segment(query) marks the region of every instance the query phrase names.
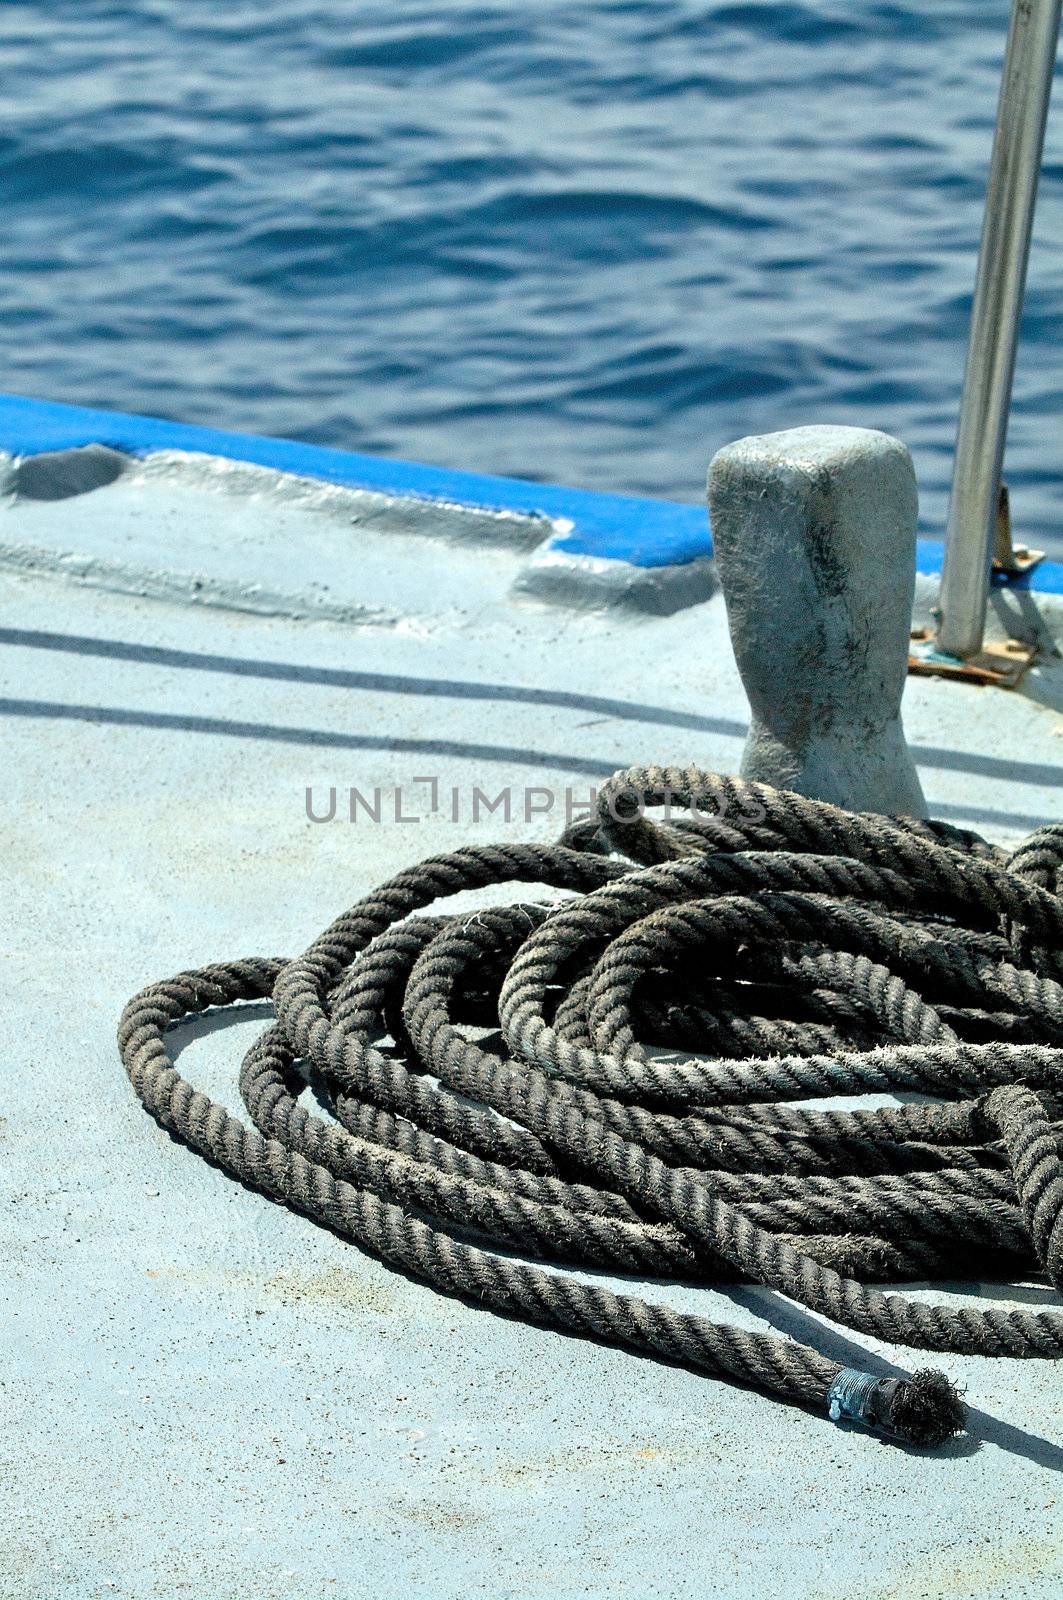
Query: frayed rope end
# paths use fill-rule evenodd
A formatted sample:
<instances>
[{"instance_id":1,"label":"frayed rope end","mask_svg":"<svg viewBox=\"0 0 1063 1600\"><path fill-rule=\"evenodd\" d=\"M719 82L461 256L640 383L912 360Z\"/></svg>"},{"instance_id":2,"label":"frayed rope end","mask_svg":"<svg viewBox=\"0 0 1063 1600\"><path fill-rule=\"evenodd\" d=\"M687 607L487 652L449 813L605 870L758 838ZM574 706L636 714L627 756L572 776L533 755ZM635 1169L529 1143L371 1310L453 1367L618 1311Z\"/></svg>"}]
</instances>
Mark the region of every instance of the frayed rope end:
<instances>
[{"instance_id":1,"label":"frayed rope end","mask_svg":"<svg viewBox=\"0 0 1063 1600\"><path fill-rule=\"evenodd\" d=\"M938 1446L965 1429L966 1408L958 1391L942 1372L932 1369L923 1369L914 1373L910 1380L899 1380L889 1405L889 1423L896 1434L914 1444L929 1447Z\"/></svg>"},{"instance_id":2,"label":"frayed rope end","mask_svg":"<svg viewBox=\"0 0 1063 1600\"><path fill-rule=\"evenodd\" d=\"M944 1374L932 1369L922 1369L908 1378L881 1377L847 1368L838 1372L827 1394L829 1415L835 1422L854 1422L870 1430L908 1443L930 1448L940 1445L964 1429L966 1411L960 1395Z\"/></svg>"}]
</instances>

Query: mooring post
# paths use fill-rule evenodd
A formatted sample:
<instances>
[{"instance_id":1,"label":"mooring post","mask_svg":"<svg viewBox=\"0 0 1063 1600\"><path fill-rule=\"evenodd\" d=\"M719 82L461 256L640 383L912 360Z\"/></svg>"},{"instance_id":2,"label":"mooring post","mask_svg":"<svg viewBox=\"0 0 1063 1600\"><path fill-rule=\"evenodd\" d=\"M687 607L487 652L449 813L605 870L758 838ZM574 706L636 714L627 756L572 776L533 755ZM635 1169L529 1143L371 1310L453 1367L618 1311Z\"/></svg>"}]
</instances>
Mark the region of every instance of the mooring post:
<instances>
[{"instance_id":1,"label":"mooring post","mask_svg":"<svg viewBox=\"0 0 1063 1600\"><path fill-rule=\"evenodd\" d=\"M708 495L715 553L724 592L734 651L753 714L741 766L742 775L861 811L926 816L926 806L899 714L906 673L915 577L916 480L906 446L884 433L854 427L820 426L746 438L721 449L710 465Z\"/></svg>"}]
</instances>

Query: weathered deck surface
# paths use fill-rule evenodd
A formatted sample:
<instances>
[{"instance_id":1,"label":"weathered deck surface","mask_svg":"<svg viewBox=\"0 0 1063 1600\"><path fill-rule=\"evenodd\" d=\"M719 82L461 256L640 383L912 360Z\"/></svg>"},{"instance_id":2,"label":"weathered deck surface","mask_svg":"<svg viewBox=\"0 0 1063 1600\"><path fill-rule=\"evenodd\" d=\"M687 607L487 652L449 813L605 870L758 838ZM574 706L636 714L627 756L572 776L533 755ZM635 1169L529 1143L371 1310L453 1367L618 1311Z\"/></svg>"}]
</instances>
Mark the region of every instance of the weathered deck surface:
<instances>
[{"instance_id":1,"label":"weathered deck surface","mask_svg":"<svg viewBox=\"0 0 1063 1600\"><path fill-rule=\"evenodd\" d=\"M509 594L527 556L524 536L487 547L409 530L359 529L339 500L324 509L148 473L58 504L12 502L0 511L0 540L23 551L0 574L5 813L2 1165L6 1190L0 1592L26 1600L124 1595L261 1600L271 1596L703 1597L1017 1600L1063 1593L1063 1371L1049 1364L941 1358L972 1403L972 1434L937 1455L917 1456L726 1385L504 1321L441 1297L224 1178L162 1134L137 1105L117 1061L113 1029L124 1000L143 982L216 957L298 951L333 914L403 863L476 837L550 837L563 818L521 816L525 787L576 788L636 758L735 767L745 716L719 596L666 617L567 608ZM912 680L905 715L932 810L1006 841L1061 813L1063 672L1050 662L1019 696ZM806 1337L816 1319L766 1293L651 1289L709 1313ZM189 1077L235 1105L236 1065L257 1021L200 1029L180 1058ZM462 792L460 822L443 810L412 824L342 820L345 790L404 787L407 813L427 811L426 775ZM514 790L516 816L469 820L473 786ZM861 1345L906 1366L914 1356L818 1326L811 1335L854 1360ZM305 813L305 788L341 790L338 820L314 825ZM198 603L158 575L186 558L207 579ZM1052 1303L1049 1291L1029 1284L1007 1291L1016 1302ZM267 594L261 606L234 593L235 574ZM293 600L329 583L319 609ZM955 1293L978 1299L998 1291L964 1283Z\"/></svg>"}]
</instances>

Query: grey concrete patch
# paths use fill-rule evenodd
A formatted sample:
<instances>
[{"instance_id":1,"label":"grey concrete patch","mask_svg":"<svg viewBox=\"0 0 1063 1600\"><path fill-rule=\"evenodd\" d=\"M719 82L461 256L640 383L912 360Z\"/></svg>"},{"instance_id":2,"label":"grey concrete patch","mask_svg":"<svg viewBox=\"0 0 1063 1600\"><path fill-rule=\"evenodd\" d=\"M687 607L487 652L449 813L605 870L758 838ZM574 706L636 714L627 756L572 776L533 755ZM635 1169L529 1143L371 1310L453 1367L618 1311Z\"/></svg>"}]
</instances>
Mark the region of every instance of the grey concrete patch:
<instances>
[{"instance_id":1,"label":"grey concrete patch","mask_svg":"<svg viewBox=\"0 0 1063 1600\"><path fill-rule=\"evenodd\" d=\"M407 495L394 495L337 485L224 458L176 451L157 451L136 462L137 478L163 494L168 486L180 491L197 489L243 502L265 502L272 507L319 513L367 533L419 535L437 540L522 551L531 550L554 533L553 520L538 514L486 509Z\"/></svg>"},{"instance_id":2,"label":"grey concrete patch","mask_svg":"<svg viewBox=\"0 0 1063 1600\"><path fill-rule=\"evenodd\" d=\"M129 468L132 458L98 443L84 446L39 454L9 462L0 481L0 491L23 499L45 501L63 500L85 494L111 484Z\"/></svg>"},{"instance_id":3,"label":"grey concrete patch","mask_svg":"<svg viewBox=\"0 0 1063 1600\"><path fill-rule=\"evenodd\" d=\"M216 458L162 451L134 461L111 483L73 503L11 496L0 503L0 566L53 573L114 591L263 614L425 628L459 625L470 608L478 613L489 599L502 600L527 551L555 532L549 519L485 511L355 490ZM11 470L20 472L38 458L28 458Z\"/></svg>"},{"instance_id":4,"label":"grey concrete patch","mask_svg":"<svg viewBox=\"0 0 1063 1600\"><path fill-rule=\"evenodd\" d=\"M0 568L31 574L49 575L117 593L180 603L202 605L266 616L286 616L296 619L315 617L325 620L363 625L394 626L401 620L401 612L329 599L326 585L299 591L278 591L252 580L221 581L189 572L155 570L98 556L87 556L74 551L48 551L37 546L0 541Z\"/></svg>"},{"instance_id":5,"label":"grey concrete patch","mask_svg":"<svg viewBox=\"0 0 1063 1600\"><path fill-rule=\"evenodd\" d=\"M513 584L513 594L535 597L559 605L585 610L617 608L646 616L666 616L709 599L718 587L713 562L703 559L670 566L645 568L621 561L570 553L546 545L531 555Z\"/></svg>"}]
</instances>

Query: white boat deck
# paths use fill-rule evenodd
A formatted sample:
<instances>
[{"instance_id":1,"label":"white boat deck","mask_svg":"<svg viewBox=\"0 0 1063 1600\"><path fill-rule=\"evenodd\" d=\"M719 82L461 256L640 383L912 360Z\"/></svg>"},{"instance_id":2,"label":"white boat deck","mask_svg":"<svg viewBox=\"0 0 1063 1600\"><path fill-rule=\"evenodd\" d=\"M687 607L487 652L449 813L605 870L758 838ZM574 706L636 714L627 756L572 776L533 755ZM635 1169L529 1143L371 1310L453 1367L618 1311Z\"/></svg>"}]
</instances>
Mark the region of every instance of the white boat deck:
<instances>
[{"instance_id":1,"label":"white boat deck","mask_svg":"<svg viewBox=\"0 0 1063 1600\"><path fill-rule=\"evenodd\" d=\"M334 914L405 863L476 838L549 839L562 827L565 789L578 798L616 767L650 759L734 770L747 716L719 594L660 616L632 588L526 593L541 530L521 517L488 528L414 510L407 522L350 491L285 484L266 471L163 459L61 502L11 497L0 508L0 642L6 806L4 1074L0 1159L7 1189L0 1592L23 1597L186 1596L257 1600L275 1596L699 1597L1052 1600L1063 1592L1063 1372L1049 1363L942 1357L940 1363L967 1391L971 1432L937 1453L912 1453L747 1391L511 1322L442 1297L229 1180L164 1135L135 1100L118 1061L114 1028L125 999L146 982L218 957L297 953ZM1063 811L1063 662L1045 658L1018 693L910 679L904 716L932 813L1009 842ZM746 1326L780 1329L861 1366L861 1350L908 1368L920 1358L843 1332L769 1293L656 1285L645 1292ZM181 1071L235 1108L237 1064L265 1011L228 1026L219 1018L187 1032ZM959 1284L949 1291L963 1301L1054 1304L1050 1289ZM349 787L382 793L382 821L345 820ZM512 815L471 817L474 788L512 793ZM335 821L308 820L306 789L320 812L338 789Z\"/></svg>"}]
</instances>

